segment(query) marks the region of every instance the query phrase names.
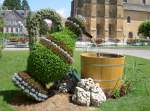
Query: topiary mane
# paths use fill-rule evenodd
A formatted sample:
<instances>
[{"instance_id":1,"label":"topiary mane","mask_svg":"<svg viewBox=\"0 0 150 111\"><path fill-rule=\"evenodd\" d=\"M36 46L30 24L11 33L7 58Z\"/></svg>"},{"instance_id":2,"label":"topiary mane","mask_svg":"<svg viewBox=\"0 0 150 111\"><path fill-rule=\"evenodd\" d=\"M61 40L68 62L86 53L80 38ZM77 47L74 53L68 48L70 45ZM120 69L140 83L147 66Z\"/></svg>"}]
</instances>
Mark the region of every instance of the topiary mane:
<instances>
[{"instance_id":1,"label":"topiary mane","mask_svg":"<svg viewBox=\"0 0 150 111\"><path fill-rule=\"evenodd\" d=\"M30 44L30 49L34 48L34 46L37 41L39 34L40 27L40 23L45 19L50 19L53 23L53 27L51 31L54 32L58 32L62 30L63 28L61 17L53 10L49 9L44 9L40 11L38 11L38 12L34 14L29 16L27 19L27 28L30 39L30 43L29 46Z\"/></svg>"}]
</instances>

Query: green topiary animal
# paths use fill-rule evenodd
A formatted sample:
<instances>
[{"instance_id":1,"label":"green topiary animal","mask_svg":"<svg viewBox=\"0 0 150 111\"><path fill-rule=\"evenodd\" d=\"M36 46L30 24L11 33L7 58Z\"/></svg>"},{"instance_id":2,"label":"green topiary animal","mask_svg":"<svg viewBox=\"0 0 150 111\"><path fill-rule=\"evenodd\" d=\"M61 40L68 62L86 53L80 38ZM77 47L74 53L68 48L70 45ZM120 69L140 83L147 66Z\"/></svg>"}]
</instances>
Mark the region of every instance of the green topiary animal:
<instances>
[{"instance_id":1,"label":"green topiary animal","mask_svg":"<svg viewBox=\"0 0 150 111\"><path fill-rule=\"evenodd\" d=\"M85 30L83 24L81 29L81 22L76 19L71 19L68 21L74 20L73 22L69 22L70 25L66 25L66 28L63 28L62 25L61 19L58 14L55 11L47 9L38 12L34 15L28 18L27 22L28 26L28 30L30 37L30 55L28 59L27 70L26 72L22 72L13 76L13 80L17 86L18 86L23 89L23 91L38 101L44 101L48 96L47 90L45 86L49 83L58 80L62 79L67 74L69 70L72 66L73 60L73 53L75 46L76 39L78 38L79 34L83 34L81 33L86 31ZM53 23L53 33L48 35L48 37L41 37L37 38L38 34L38 32L40 29L40 21L46 19L51 19ZM75 33L77 32L74 30L78 30L79 33ZM42 90L40 90L40 87L42 87Z\"/></svg>"}]
</instances>

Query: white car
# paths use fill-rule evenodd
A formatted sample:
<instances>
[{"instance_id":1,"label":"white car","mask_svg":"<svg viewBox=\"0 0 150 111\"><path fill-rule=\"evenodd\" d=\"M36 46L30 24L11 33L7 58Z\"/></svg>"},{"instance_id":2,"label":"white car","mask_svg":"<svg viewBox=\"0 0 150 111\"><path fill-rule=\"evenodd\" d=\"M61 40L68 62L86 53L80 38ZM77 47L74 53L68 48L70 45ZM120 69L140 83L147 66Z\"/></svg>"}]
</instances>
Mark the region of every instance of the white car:
<instances>
[{"instance_id":1,"label":"white car","mask_svg":"<svg viewBox=\"0 0 150 111\"><path fill-rule=\"evenodd\" d=\"M92 43L90 42L82 42L78 41L77 43L76 41L76 48L85 48L92 45Z\"/></svg>"}]
</instances>

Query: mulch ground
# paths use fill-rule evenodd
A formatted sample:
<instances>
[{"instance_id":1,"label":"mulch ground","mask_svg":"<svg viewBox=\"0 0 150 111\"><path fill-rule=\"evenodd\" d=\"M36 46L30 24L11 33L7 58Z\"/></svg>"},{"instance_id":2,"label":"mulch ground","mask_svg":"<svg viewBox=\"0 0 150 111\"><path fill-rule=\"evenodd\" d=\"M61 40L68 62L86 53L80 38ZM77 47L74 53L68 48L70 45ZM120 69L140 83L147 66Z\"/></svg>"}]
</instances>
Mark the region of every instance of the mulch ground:
<instances>
[{"instance_id":1,"label":"mulch ground","mask_svg":"<svg viewBox=\"0 0 150 111\"><path fill-rule=\"evenodd\" d=\"M19 111L92 111L96 110L96 108L90 107L85 107L76 105L70 102L71 95L67 94L59 94L57 95L56 95L43 102L39 103L35 102L36 101L26 100L29 99L25 96L21 95L16 95L16 97L13 97L12 100L11 105L12 103L13 107Z\"/></svg>"}]
</instances>

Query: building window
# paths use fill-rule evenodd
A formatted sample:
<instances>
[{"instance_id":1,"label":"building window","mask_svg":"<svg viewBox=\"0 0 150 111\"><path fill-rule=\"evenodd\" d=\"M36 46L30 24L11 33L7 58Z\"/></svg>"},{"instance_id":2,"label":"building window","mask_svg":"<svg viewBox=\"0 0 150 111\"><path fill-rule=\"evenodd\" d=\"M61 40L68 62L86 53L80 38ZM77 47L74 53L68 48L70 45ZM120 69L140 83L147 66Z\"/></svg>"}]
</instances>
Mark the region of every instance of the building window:
<instances>
[{"instance_id":1,"label":"building window","mask_svg":"<svg viewBox=\"0 0 150 111\"><path fill-rule=\"evenodd\" d=\"M100 11L98 9L97 13L97 17L100 17L101 15Z\"/></svg>"},{"instance_id":2,"label":"building window","mask_svg":"<svg viewBox=\"0 0 150 111\"><path fill-rule=\"evenodd\" d=\"M23 30L23 27L21 25L20 27L20 32L24 31Z\"/></svg>"},{"instance_id":3,"label":"building window","mask_svg":"<svg viewBox=\"0 0 150 111\"><path fill-rule=\"evenodd\" d=\"M96 30L97 28L97 35L100 35L100 24L97 24Z\"/></svg>"},{"instance_id":4,"label":"building window","mask_svg":"<svg viewBox=\"0 0 150 111\"><path fill-rule=\"evenodd\" d=\"M142 3L145 4L146 4L146 0L142 0Z\"/></svg>"},{"instance_id":5,"label":"building window","mask_svg":"<svg viewBox=\"0 0 150 111\"><path fill-rule=\"evenodd\" d=\"M133 38L133 32L129 32L128 34L128 38Z\"/></svg>"},{"instance_id":6,"label":"building window","mask_svg":"<svg viewBox=\"0 0 150 111\"><path fill-rule=\"evenodd\" d=\"M131 23L131 17L129 15L127 18L127 23Z\"/></svg>"},{"instance_id":7,"label":"building window","mask_svg":"<svg viewBox=\"0 0 150 111\"><path fill-rule=\"evenodd\" d=\"M111 35L112 31L112 24L109 24L109 35Z\"/></svg>"},{"instance_id":8,"label":"building window","mask_svg":"<svg viewBox=\"0 0 150 111\"><path fill-rule=\"evenodd\" d=\"M11 31L13 34L13 27L11 27Z\"/></svg>"},{"instance_id":9,"label":"building window","mask_svg":"<svg viewBox=\"0 0 150 111\"><path fill-rule=\"evenodd\" d=\"M16 33L18 33L18 28L16 28Z\"/></svg>"},{"instance_id":10,"label":"building window","mask_svg":"<svg viewBox=\"0 0 150 111\"><path fill-rule=\"evenodd\" d=\"M6 32L9 32L9 28L7 26L6 28Z\"/></svg>"},{"instance_id":11,"label":"building window","mask_svg":"<svg viewBox=\"0 0 150 111\"><path fill-rule=\"evenodd\" d=\"M123 2L127 3L128 1L127 0L123 0Z\"/></svg>"},{"instance_id":12,"label":"building window","mask_svg":"<svg viewBox=\"0 0 150 111\"><path fill-rule=\"evenodd\" d=\"M105 0L97 0L97 4L104 4L105 2Z\"/></svg>"}]
</instances>

